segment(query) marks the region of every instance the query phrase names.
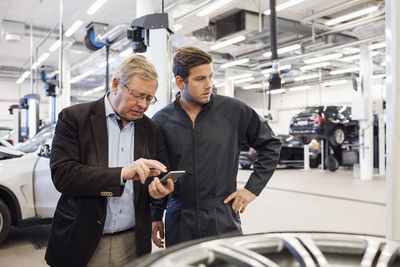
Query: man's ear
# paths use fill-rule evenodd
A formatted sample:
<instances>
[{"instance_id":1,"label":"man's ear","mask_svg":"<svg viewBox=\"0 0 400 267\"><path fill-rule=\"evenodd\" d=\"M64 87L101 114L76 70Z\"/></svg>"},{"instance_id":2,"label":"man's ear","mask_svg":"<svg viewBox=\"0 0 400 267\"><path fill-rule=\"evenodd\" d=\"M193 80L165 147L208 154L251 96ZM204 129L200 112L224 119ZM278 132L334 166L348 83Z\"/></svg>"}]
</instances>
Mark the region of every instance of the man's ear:
<instances>
[{"instance_id":1,"label":"man's ear","mask_svg":"<svg viewBox=\"0 0 400 267\"><path fill-rule=\"evenodd\" d=\"M176 84L180 90L183 90L184 88L184 81L182 77L178 75L178 76L175 77L175 80Z\"/></svg>"},{"instance_id":2,"label":"man's ear","mask_svg":"<svg viewBox=\"0 0 400 267\"><path fill-rule=\"evenodd\" d=\"M112 83L111 94L112 92L115 96L117 94L119 86L119 79L118 79L114 77Z\"/></svg>"}]
</instances>

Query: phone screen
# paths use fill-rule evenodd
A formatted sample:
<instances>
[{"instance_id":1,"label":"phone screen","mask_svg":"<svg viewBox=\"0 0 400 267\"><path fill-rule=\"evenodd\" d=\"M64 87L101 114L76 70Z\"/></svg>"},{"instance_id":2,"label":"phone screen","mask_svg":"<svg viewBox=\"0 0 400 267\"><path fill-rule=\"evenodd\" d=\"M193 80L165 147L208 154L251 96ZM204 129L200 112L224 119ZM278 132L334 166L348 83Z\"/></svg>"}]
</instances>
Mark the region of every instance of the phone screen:
<instances>
[{"instance_id":1,"label":"phone screen","mask_svg":"<svg viewBox=\"0 0 400 267\"><path fill-rule=\"evenodd\" d=\"M169 172L160 179L160 182L165 184L168 178L171 178L174 182L180 177L185 174L185 171L183 170L181 171L171 171Z\"/></svg>"}]
</instances>

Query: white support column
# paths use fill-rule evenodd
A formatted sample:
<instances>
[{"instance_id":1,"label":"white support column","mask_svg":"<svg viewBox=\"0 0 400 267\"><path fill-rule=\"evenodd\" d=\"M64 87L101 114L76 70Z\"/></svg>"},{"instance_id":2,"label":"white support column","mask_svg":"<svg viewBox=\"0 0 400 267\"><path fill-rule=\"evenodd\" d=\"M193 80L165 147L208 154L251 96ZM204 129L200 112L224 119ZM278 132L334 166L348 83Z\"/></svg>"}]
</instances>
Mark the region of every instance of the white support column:
<instances>
[{"instance_id":1,"label":"white support column","mask_svg":"<svg viewBox=\"0 0 400 267\"><path fill-rule=\"evenodd\" d=\"M363 97L366 102L366 120L360 120L360 125L359 140L361 145L359 154L360 156L360 180L371 180L373 177L373 124L372 101L371 93L372 81L372 59L370 50L368 47L369 43L360 45L360 52L361 56L360 63L360 75L362 83L361 89Z\"/></svg>"},{"instance_id":2,"label":"white support column","mask_svg":"<svg viewBox=\"0 0 400 267\"><path fill-rule=\"evenodd\" d=\"M156 3L160 2L161 1L149 0L144 1L142 0L136 0L136 18L142 17L142 16L154 13L156 12Z\"/></svg>"},{"instance_id":3,"label":"white support column","mask_svg":"<svg viewBox=\"0 0 400 267\"><path fill-rule=\"evenodd\" d=\"M60 95L59 89L61 88L56 88L56 120L57 120L59 112L64 108L70 106L71 104L70 97L71 99L71 88L70 77L71 79L70 66L69 55L68 51L64 49L62 59L62 72L63 72L61 76L62 78L62 90Z\"/></svg>"},{"instance_id":4,"label":"white support column","mask_svg":"<svg viewBox=\"0 0 400 267\"><path fill-rule=\"evenodd\" d=\"M310 170L309 152L309 145L305 145L303 146L304 148L304 170Z\"/></svg>"},{"instance_id":5,"label":"white support column","mask_svg":"<svg viewBox=\"0 0 400 267\"><path fill-rule=\"evenodd\" d=\"M233 80L229 79L230 78L231 78L234 74L233 70L228 68L229 69L225 69L225 86L223 91L221 90L220 94L232 97L234 97L234 84Z\"/></svg>"},{"instance_id":6,"label":"white support column","mask_svg":"<svg viewBox=\"0 0 400 267\"><path fill-rule=\"evenodd\" d=\"M171 44L170 35L167 29L157 29L153 30L150 30L150 39L149 41L150 45L147 49L146 55L150 61L154 64L158 75L158 87L156 95L158 102L155 104L150 106L146 113L150 118L158 111L164 107L171 102L171 74L172 70L171 61Z\"/></svg>"},{"instance_id":7,"label":"white support column","mask_svg":"<svg viewBox=\"0 0 400 267\"><path fill-rule=\"evenodd\" d=\"M400 28L400 3L396 0L385 0L386 8L386 27L385 31L386 45L386 66L387 112L387 178L386 185L387 189L386 214L386 237L395 240L400 241L400 193L400 145L398 141L400 140L400 52L400 36L399 32Z\"/></svg>"}]
</instances>

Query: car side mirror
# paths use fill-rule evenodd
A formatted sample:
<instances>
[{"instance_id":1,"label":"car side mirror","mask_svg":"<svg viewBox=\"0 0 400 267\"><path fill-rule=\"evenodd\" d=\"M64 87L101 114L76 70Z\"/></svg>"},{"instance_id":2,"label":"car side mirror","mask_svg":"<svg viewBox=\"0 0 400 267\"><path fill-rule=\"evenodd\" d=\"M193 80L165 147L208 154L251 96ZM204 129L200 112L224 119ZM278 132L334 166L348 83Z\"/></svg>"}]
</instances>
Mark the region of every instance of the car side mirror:
<instances>
[{"instance_id":1,"label":"car side mirror","mask_svg":"<svg viewBox=\"0 0 400 267\"><path fill-rule=\"evenodd\" d=\"M49 144L45 144L41 146L40 145L40 149L38 154L40 155L38 156L46 157L46 158L50 157L51 153L51 149Z\"/></svg>"}]
</instances>

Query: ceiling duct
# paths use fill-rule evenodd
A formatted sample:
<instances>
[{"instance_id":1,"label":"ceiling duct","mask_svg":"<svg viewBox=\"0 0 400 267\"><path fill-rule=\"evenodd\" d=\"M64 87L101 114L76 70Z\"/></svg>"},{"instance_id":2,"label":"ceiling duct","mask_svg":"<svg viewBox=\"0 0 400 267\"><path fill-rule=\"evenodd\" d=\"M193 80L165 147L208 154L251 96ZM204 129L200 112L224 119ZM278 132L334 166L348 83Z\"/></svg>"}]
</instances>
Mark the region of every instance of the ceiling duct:
<instances>
[{"instance_id":1,"label":"ceiling duct","mask_svg":"<svg viewBox=\"0 0 400 267\"><path fill-rule=\"evenodd\" d=\"M195 31L191 34L196 37L202 40L212 42L234 34L246 34L250 32L254 31L258 29L258 14L256 13L244 10L239 11L224 17L219 16L217 20L212 21L209 25L201 29Z\"/></svg>"}]
</instances>

